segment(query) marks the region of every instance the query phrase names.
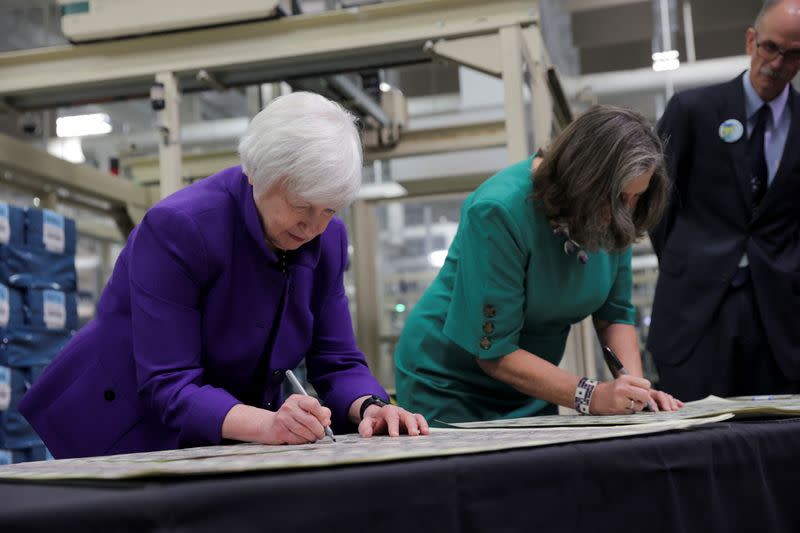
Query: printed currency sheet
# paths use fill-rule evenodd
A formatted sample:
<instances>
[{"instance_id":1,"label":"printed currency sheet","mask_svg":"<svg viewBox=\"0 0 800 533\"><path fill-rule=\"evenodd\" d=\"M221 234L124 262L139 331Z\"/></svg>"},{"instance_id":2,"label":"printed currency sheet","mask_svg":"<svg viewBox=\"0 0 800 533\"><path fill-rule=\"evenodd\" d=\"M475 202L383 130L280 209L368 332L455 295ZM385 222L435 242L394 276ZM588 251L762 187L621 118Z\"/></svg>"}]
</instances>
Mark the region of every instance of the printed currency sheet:
<instances>
[{"instance_id":1,"label":"printed currency sheet","mask_svg":"<svg viewBox=\"0 0 800 533\"><path fill-rule=\"evenodd\" d=\"M554 415L475 422L454 423L438 420L434 422L453 428L485 429L490 428L552 427L575 426L610 426L644 424L714 416L730 412L737 418L761 416L789 417L800 416L800 395L769 395L767 396L757 396L724 398L709 396L701 400L686 403L681 410L670 412L654 412L644 411L633 414L601 416L571 415Z\"/></svg>"},{"instance_id":2,"label":"printed currency sheet","mask_svg":"<svg viewBox=\"0 0 800 533\"><path fill-rule=\"evenodd\" d=\"M731 415L695 419L679 419L643 424L618 426L499 429L432 429L430 436L392 438L386 437L360 438L357 434L339 435L335 443L327 439L312 444L288 446L274 446L255 444L227 445L87 458L23 463L0 467L0 479L35 480L121 479L166 476L182 476L220 474L237 472L336 466L476 453L581 441L626 437L688 428L729 419Z\"/></svg>"}]
</instances>

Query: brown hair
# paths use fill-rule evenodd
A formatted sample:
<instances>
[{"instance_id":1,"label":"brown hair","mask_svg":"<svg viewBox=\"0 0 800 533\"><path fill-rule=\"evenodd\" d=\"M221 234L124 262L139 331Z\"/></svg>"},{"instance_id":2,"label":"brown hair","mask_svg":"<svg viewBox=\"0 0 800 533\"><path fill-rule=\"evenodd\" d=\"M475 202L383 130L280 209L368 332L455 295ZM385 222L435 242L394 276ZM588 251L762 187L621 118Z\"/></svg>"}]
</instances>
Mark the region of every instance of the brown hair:
<instances>
[{"instance_id":1,"label":"brown hair","mask_svg":"<svg viewBox=\"0 0 800 533\"><path fill-rule=\"evenodd\" d=\"M565 128L542 155L543 160L534 173L533 196L553 224L567 227L571 239L592 251L602 248L611 251L622 251L643 235L659 221L667 204L670 186L664 165L663 146L652 126L641 114L628 108L597 104L581 115ZM639 199L632 213L620 198L627 183L650 170L654 171L649 186Z\"/></svg>"}]
</instances>

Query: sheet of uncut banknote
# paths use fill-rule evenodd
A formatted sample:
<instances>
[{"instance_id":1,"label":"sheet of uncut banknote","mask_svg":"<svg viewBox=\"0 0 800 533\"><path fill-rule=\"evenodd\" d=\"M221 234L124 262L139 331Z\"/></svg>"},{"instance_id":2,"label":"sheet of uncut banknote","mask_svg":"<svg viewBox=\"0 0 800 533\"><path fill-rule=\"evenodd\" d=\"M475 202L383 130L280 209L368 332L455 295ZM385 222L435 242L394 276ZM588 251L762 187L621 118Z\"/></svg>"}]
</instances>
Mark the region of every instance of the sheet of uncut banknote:
<instances>
[{"instance_id":1,"label":"sheet of uncut banknote","mask_svg":"<svg viewBox=\"0 0 800 533\"><path fill-rule=\"evenodd\" d=\"M616 426L482 429L478 430L433 428L429 437L376 437L365 439L355 434L337 435L337 443L327 438L312 444L292 446L273 446L254 444L227 445L89 458L34 462L0 466L0 480L87 480L144 478L164 476L205 475L281 469L317 468L478 453L565 443L636 436L675 430L683 430L728 419L730 414L716 417L664 421L647 424Z\"/></svg>"},{"instance_id":2,"label":"sheet of uncut banknote","mask_svg":"<svg viewBox=\"0 0 800 533\"><path fill-rule=\"evenodd\" d=\"M435 423L446 427L479 429L480 428L510 428L533 427L629 425L685 419L693 419L731 413L737 418L754 417L791 417L800 416L800 395L765 395L725 398L709 396L701 400L686 403L681 410L670 412L654 412L644 411L633 414L604 416L570 415L556 415L476 422L459 423L455 421L436 420Z\"/></svg>"}]
</instances>

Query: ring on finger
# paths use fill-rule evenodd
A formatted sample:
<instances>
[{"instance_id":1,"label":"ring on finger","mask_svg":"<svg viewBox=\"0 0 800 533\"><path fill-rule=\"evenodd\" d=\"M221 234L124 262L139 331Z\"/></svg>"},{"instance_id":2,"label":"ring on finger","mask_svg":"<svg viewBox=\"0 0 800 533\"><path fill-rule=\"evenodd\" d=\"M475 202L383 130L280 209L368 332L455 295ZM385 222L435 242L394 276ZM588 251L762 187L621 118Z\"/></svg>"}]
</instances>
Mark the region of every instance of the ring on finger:
<instances>
[{"instance_id":1,"label":"ring on finger","mask_svg":"<svg viewBox=\"0 0 800 533\"><path fill-rule=\"evenodd\" d=\"M630 399L630 404L628 408L629 410L633 411L634 409L635 404L635 400L634 399Z\"/></svg>"}]
</instances>

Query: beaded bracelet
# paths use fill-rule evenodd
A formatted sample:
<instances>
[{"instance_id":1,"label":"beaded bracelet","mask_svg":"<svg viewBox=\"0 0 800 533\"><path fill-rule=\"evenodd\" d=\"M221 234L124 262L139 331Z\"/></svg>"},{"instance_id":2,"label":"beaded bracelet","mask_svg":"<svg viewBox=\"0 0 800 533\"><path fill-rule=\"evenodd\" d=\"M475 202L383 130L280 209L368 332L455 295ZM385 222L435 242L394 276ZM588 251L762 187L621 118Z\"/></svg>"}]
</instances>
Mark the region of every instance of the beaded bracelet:
<instances>
[{"instance_id":1,"label":"beaded bracelet","mask_svg":"<svg viewBox=\"0 0 800 533\"><path fill-rule=\"evenodd\" d=\"M592 394L598 384L598 381L584 377L582 377L579 382L575 392L575 410L582 414L590 414L590 410L589 408Z\"/></svg>"}]
</instances>

